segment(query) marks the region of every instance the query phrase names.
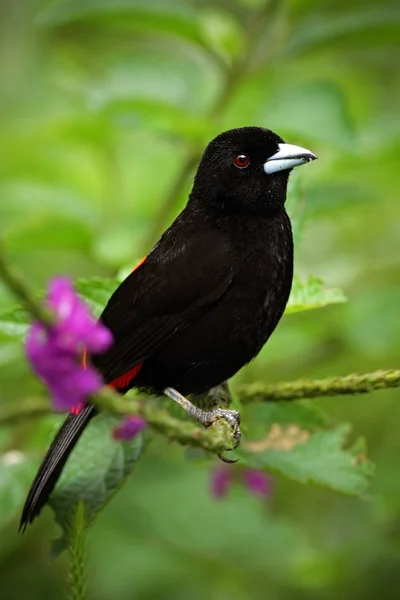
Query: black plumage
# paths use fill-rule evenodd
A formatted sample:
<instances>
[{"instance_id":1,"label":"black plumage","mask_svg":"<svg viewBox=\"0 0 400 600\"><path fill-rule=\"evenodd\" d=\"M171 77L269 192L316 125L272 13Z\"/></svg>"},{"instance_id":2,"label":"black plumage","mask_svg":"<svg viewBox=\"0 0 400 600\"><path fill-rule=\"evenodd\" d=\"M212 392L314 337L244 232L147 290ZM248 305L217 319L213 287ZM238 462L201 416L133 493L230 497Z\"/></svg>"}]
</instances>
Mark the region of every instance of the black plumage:
<instances>
[{"instance_id":1,"label":"black plumage","mask_svg":"<svg viewBox=\"0 0 400 600\"><path fill-rule=\"evenodd\" d=\"M252 126L223 133L210 143L201 159L187 206L163 235L144 261L115 291L104 310L100 320L113 332L114 344L105 354L91 357L93 364L110 384L137 366L142 365L136 376L121 389L122 393L135 386L160 395L166 387L174 388L184 395L202 393L228 379L257 355L275 328L284 311L289 296L293 273L293 245L290 221L284 207L290 169L316 157L307 150L285 144L281 138L269 130ZM87 407L84 415L69 415L48 452L30 491L21 519L21 527L32 521L47 500L70 453L86 424L95 413L93 407Z\"/></svg>"}]
</instances>

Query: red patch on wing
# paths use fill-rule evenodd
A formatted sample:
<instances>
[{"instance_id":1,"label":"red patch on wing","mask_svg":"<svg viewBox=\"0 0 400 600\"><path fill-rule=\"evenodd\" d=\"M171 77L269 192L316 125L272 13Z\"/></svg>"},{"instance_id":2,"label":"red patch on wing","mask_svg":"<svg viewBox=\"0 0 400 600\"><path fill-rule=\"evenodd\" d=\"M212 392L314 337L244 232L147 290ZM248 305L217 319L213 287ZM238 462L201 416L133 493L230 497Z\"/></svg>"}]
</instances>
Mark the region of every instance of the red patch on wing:
<instances>
[{"instance_id":1,"label":"red patch on wing","mask_svg":"<svg viewBox=\"0 0 400 600\"><path fill-rule=\"evenodd\" d=\"M127 372L110 383L109 386L115 389L122 389L128 386L130 383L136 376L139 372L143 364L138 364ZM78 415L84 406L84 403L80 403L70 409L71 414ZM83 353L82 360L83 369L87 369L87 350L85 349ZM133 272L143 264L147 257L142 258L131 271Z\"/></svg>"},{"instance_id":2,"label":"red patch on wing","mask_svg":"<svg viewBox=\"0 0 400 600\"><path fill-rule=\"evenodd\" d=\"M133 379L134 379L141 369L142 364L138 364L127 372L110 383L109 386L118 389L122 389L128 386Z\"/></svg>"}]
</instances>

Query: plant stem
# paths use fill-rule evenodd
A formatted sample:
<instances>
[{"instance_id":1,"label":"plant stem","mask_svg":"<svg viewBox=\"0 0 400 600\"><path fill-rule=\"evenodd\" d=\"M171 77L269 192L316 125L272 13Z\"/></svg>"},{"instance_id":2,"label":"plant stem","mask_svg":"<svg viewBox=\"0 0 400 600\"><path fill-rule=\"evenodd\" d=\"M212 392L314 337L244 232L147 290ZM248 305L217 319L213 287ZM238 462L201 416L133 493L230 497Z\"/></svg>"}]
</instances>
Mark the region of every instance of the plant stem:
<instances>
[{"instance_id":1,"label":"plant stem","mask_svg":"<svg viewBox=\"0 0 400 600\"><path fill-rule=\"evenodd\" d=\"M42 307L36 300L23 278L14 267L13 267L6 261L2 247L0 245L0 277L6 285L9 290L15 295L18 300L22 302L33 318L40 321L47 326L51 326L54 322L54 318L51 312Z\"/></svg>"},{"instance_id":2,"label":"plant stem","mask_svg":"<svg viewBox=\"0 0 400 600\"><path fill-rule=\"evenodd\" d=\"M221 453L232 444L231 433L228 425L223 421L216 422L213 426L207 429L199 427L189 420L182 420L172 417L167 411L154 406L147 399L125 398L105 387L102 392L90 399L96 406L113 414L124 415L139 413L144 417L150 427L171 440L215 453Z\"/></svg>"},{"instance_id":3,"label":"plant stem","mask_svg":"<svg viewBox=\"0 0 400 600\"><path fill-rule=\"evenodd\" d=\"M70 589L70 596L71 600L84 600L86 597L85 574L85 563L86 555L85 536L86 522L84 505L81 500L78 504L69 524L68 532L70 567L68 577Z\"/></svg>"},{"instance_id":4,"label":"plant stem","mask_svg":"<svg viewBox=\"0 0 400 600\"><path fill-rule=\"evenodd\" d=\"M338 376L317 380L310 380L302 379L294 381L267 385L262 383L247 384L237 387L236 392L243 403L260 402L284 401L329 396L362 394L381 389L400 387L400 370L379 370L374 372L361 374L350 374L346 376Z\"/></svg>"},{"instance_id":5,"label":"plant stem","mask_svg":"<svg viewBox=\"0 0 400 600\"><path fill-rule=\"evenodd\" d=\"M198 447L210 452L219 453L231 445L231 437L229 428L225 422L219 422L208 429L196 426L192 421L176 419L165 410L153 406L149 399L123 397L104 387L102 392L90 398L90 402L94 404L100 409L115 415L124 416L139 413L144 417L151 428L171 440L187 445ZM12 424L24 419L32 419L48 415L55 414L48 400L44 398L32 398L23 402L19 406L0 412L0 427Z\"/></svg>"},{"instance_id":6,"label":"plant stem","mask_svg":"<svg viewBox=\"0 0 400 600\"><path fill-rule=\"evenodd\" d=\"M105 387L101 392L89 400L100 409L121 416L139 413L146 419L150 427L167 438L182 444L201 448L207 451L218 453L229 446L231 440L229 429L225 422L218 422L209 429L200 428L191 421L176 419L165 410L153 405L149 398L135 398L123 397ZM288 401L319 397L367 393L376 390L400 387L400 370L380 371L362 374L354 374L317 380L300 380L269 385L258 383L239 386L236 391L242 403ZM9 409L0 413L0 427L24 419L31 419L54 413L45 398L34 398L20 404L17 408Z\"/></svg>"}]
</instances>

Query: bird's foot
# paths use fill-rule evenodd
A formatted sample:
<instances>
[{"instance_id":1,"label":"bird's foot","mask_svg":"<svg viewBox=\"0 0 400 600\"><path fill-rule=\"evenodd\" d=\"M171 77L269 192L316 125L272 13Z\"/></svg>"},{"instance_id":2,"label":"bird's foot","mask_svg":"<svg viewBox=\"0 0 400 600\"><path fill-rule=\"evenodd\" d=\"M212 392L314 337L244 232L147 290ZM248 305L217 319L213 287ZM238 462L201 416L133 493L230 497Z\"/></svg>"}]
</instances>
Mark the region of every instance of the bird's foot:
<instances>
[{"instance_id":1,"label":"bird's foot","mask_svg":"<svg viewBox=\"0 0 400 600\"><path fill-rule=\"evenodd\" d=\"M223 409L218 407L208 411L200 408L191 403L188 399L178 392L173 388L168 387L164 389L164 394L179 404L186 411L189 416L206 427L208 428L214 423L221 419L225 419L228 423L233 433L234 444L232 448L226 448L227 451L233 450L239 446L241 437L240 422L241 421L239 412L236 410ZM218 456L225 462L237 462L225 458L220 455Z\"/></svg>"},{"instance_id":2,"label":"bird's foot","mask_svg":"<svg viewBox=\"0 0 400 600\"><path fill-rule=\"evenodd\" d=\"M228 409L216 408L210 411L204 411L204 420L203 424L207 427L211 426L212 424L221 419L225 419L228 423L233 433L234 445L232 450L238 447L240 443L241 435L240 424L241 420L239 411Z\"/></svg>"}]
</instances>

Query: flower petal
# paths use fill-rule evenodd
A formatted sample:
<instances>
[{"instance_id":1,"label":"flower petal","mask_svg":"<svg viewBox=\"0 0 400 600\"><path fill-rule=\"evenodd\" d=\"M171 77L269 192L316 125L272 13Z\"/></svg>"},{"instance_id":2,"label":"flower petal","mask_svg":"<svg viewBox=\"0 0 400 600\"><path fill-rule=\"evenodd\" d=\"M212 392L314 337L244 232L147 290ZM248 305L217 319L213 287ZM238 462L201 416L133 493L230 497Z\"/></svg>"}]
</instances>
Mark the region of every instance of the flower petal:
<instances>
[{"instance_id":1,"label":"flower petal","mask_svg":"<svg viewBox=\"0 0 400 600\"><path fill-rule=\"evenodd\" d=\"M225 497L231 485L232 481L232 471L229 467L223 466L219 466L213 470L211 477L211 492L215 498L221 498Z\"/></svg>"},{"instance_id":2,"label":"flower petal","mask_svg":"<svg viewBox=\"0 0 400 600\"><path fill-rule=\"evenodd\" d=\"M272 481L270 475L264 471L253 469L247 469L243 471L243 481L245 485L250 492L256 496L264 498L271 496L273 489Z\"/></svg>"},{"instance_id":3,"label":"flower petal","mask_svg":"<svg viewBox=\"0 0 400 600\"><path fill-rule=\"evenodd\" d=\"M26 341L26 353L35 371L48 387L52 395L55 408L59 410L69 410L83 402L88 396L97 392L104 384L101 376L93 367L83 368L81 356L83 351L87 345L89 352L102 353L112 344L112 335L104 325L95 321L84 302L77 296L69 279L62 277L57 277L50 281L47 303L54 312L58 320L53 326L47 327L37 322L33 323L28 333Z\"/></svg>"},{"instance_id":4,"label":"flower petal","mask_svg":"<svg viewBox=\"0 0 400 600\"><path fill-rule=\"evenodd\" d=\"M113 434L114 439L119 440L123 440L128 441L132 439L140 432L145 428L147 424L143 417L139 415L132 415L124 418L120 426L114 429Z\"/></svg>"}]
</instances>

